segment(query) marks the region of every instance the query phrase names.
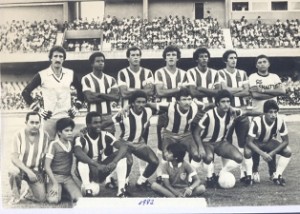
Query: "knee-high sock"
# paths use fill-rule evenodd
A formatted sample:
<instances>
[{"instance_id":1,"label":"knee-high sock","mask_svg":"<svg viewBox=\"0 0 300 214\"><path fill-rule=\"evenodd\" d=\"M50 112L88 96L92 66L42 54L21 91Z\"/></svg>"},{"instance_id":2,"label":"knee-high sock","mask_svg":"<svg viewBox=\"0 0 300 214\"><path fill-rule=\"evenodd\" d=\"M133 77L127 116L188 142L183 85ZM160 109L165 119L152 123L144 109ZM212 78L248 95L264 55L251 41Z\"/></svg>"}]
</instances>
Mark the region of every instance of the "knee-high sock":
<instances>
[{"instance_id":1,"label":"knee-high sock","mask_svg":"<svg viewBox=\"0 0 300 214\"><path fill-rule=\"evenodd\" d=\"M241 164L240 165L240 176L241 178L245 176L244 173L246 170L245 158L243 156L243 160ZM244 154L244 149L242 148L238 148L241 153Z\"/></svg>"},{"instance_id":2,"label":"knee-high sock","mask_svg":"<svg viewBox=\"0 0 300 214\"><path fill-rule=\"evenodd\" d=\"M246 173L247 175L251 175L252 176L253 161L252 158L246 159L248 158L244 158L246 169Z\"/></svg>"},{"instance_id":3,"label":"knee-high sock","mask_svg":"<svg viewBox=\"0 0 300 214\"><path fill-rule=\"evenodd\" d=\"M126 178L127 166L127 162L126 158L124 158L122 159L118 162L116 167L116 171L118 182L118 196L121 192L122 187L123 189L125 188Z\"/></svg>"},{"instance_id":4,"label":"knee-high sock","mask_svg":"<svg viewBox=\"0 0 300 214\"><path fill-rule=\"evenodd\" d=\"M90 175L90 170L88 164L87 164L80 162L78 164L78 171L82 181L82 186L87 189L91 185L90 178L89 173Z\"/></svg>"},{"instance_id":5,"label":"knee-high sock","mask_svg":"<svg viewBox=\"0 0 300 214\"><path fill-rule=\"evenodd\" d=\"M288 158L286 157L280 156L278 160L278 163L276 173L278 175L282 175L284 171L289 163L291 158L289 156Z\"/></svg>"},{"instance_id":6,"label":"knee-high sock","mask_svg":"<svg viewBox=\"0 0 300 214\"><path fill-rule=\"evenodd\" d=\"M157 156L159 161L159 165L156 171L157 177L161 176L162 174L162 169L161 168L163 163L166 162L163 158L162 155L162 151L158 150L157 152Z\"/></svg>"},{"instance_id":7,"label":"knee-high sock","mask_svg":"<svg viewBox=\"0 0 300 214\"><path fill-rule=\"evenodd\" d=\"M142 175L145 170L146 166L147 166L147 162L144 161L140 159L138 159L138 162L140 175Z\"/></svg>"},{"instance_id":8,"label":"knee-high sock","mask_svg":"<svg viewBox=\"0 0 300 214\"><path fill-rule=\"evenodd\" d=\"M207 176L208 178L212 177L212 176L214 172L214 163L212 162L209 164L207 164L203 162L203 166L204 168L207 172Z\"/></svg>"}]
</instances>

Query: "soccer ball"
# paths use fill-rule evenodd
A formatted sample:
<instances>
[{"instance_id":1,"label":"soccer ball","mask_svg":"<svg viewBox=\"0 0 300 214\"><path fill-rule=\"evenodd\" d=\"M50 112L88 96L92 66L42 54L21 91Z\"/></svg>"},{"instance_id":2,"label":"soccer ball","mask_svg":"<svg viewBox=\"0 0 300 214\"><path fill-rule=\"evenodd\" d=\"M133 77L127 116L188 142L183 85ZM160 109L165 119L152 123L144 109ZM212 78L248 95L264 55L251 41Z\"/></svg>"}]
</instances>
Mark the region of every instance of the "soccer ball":
<instances>
[{"instance_id":1,"label":"soccer ball","mask_svg":"<svg viewBox=\"0 0 300 214\"><path fill-rule=\"evenodd\" d=\"M220 173L219 177L218 182L221 188L227 189L235 187L234 186L236 181L234 175L232 173L228 172L224 172Z\"/></svg>"}]
</instances>

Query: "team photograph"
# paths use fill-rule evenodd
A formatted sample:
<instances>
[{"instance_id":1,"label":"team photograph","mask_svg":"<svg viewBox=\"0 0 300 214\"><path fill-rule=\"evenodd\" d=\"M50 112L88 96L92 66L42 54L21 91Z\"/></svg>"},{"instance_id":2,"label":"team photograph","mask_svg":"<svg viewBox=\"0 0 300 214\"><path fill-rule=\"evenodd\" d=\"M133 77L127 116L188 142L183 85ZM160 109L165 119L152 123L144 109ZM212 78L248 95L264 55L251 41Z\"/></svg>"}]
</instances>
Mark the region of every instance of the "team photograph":
<instances>
[{"instance_id":1,"label":"team photograph","mask_svg":"<svg viewBox=\"0 0 300 214\"><path fill-rule=\"evenodd\" d=\"M129 213L145 211L152 213L195 213L208 212L210 208L216 208L215 213L225 212L224 207L231 213L242 212L270 212L294 212L300 209L300 183L299 179L300 147L300 0L160 0L1 0L0 6L1 19L0 26L1 114L1 178L0 189L2 210L63 208L100 209L104 212Z\"/></svg>"}]
</instances>

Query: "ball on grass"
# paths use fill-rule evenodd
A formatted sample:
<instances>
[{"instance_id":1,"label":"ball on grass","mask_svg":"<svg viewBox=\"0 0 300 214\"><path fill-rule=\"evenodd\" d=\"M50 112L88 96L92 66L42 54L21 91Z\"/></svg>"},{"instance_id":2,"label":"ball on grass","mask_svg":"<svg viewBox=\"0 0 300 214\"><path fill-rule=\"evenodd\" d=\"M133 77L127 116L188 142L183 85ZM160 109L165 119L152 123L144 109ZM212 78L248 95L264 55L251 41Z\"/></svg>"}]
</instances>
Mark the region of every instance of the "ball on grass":
<instances>
[{"instance_id":1,"label":"ball on grass","mask_svg":"<svg viewBox=\"0 0 300 214\"><path fill-rule=\"evenodd\" d=\"M218 182L221 188L228 189L233 188L235 186L236 180L234 176L231 172L223 172L221 173L220 173L219 177Z\"/></svg>"}]
</instances>

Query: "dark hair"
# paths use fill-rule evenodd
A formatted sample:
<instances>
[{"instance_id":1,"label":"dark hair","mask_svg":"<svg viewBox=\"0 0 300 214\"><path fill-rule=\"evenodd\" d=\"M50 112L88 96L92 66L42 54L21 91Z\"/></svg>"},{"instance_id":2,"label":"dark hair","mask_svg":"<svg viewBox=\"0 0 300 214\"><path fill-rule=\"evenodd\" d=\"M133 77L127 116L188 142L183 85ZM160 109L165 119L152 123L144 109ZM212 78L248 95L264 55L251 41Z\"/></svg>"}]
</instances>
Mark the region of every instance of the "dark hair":
<instances>
[{"instance_id":1,"label":"dark hair","mask_svg":"<svg viewBox=\"0 0 300 214\"><path fill-rule=\"evenodd\" d=\"M276 101L271 99L272 100L269 100L265 101L263 108L264 113L266 113L270 110L273 109L277 110L277 112L279 111L279 107Z\"/></svg>"},{"instance_id":2,"label":"dark hair","mask_svg":"<svg viewBox=\"0 0 300 214\"><path fill-rule=\"evenodd\" d=\"M130 104L134 103L137 98L145 98L147 101L147 95L144 91L138 90L134 92L133 93L130 97L129 100L129 104Z\"/></svg>"},{"instance_id":3,"label":"dark hair","mask_svg":"<svg viewBox=\"0 0 300 214\"><path fill-rule=\"evenodd\" d=\"M257 64L258 60L261 59L265 58L266 59L269 61L269 58L265 55L261 55L257 56L255 60L255 64Z\"/></svg>"},{"instance_id":4,"label":"dark hair","mask_svg":"<svg viewBox=\"0 0 300 214\"><path fill-rule=\"evenodd\" d=\"M187 88L181 88L177 94L176 95L176 100L180 100L181 97L186 97L191 96L192 97L191 91Z\"/></svg>"},{"instance_id":5,"label":"dark hair","mask_svg":"<svg viewBox=\"0 0 300 214\"><path fill-rule=\"evenodd\" d=\"M195 50L193 54L193 60L196 61L199 59L199 55L203 53L207 53L208 55L209 60L210 58L210 53L207 48L199 48Z\"/></svg>"},{"instance_id":6,"label":"dark hair","mask_svg":"<svg viewBox=\"0 0 300 214\"><path fill-rule=\"evenodd\" d=\"M184 156L185 158L186 151L187 149L185 145L177 143L173 143L175 144L169 144L167 147L167 151L173 154L173 157L179 162L183 162Z\"/></svg>"},{"instance_id":7,"label":"dark hair","mask_svg":"<svg viewBox=\"0 0 300 214\"><path fill-rule=\"evenodd\" d=\"M73 129L74 129L75 125L74 121L70 118L63 118L59 119L56 123L56 131L58 132L62 132L65 128L70 127Z\"/></svg>"},{"instance_id":8,"label":"dark hair","mask_svg":"<svg viewBox=\"0 0 300 214\"><path fill-rule=\"evenodd\" d=\"M138 50L140 54L141 57L142 53L142 52L140 48L135 46L128 48L126 52L126 57L129 58L130 57L130 53L131 51L135 51Z\"/></svg>"},{"instance_id":9,"label":"dark hair","mask_svg":"<svg viewBox=\"0 0 300 214\"><path fill-rule=\"evenodd\" d=\"M234 55L238 56L236 51L234 50L228 50L226 51L225 51L222 57L223 62L227 62L228 58L229 55L232 54L236 54Z\"/></svg>"},{"instance_id":10,"label":"dark hair","mask_svg":"<svg viewBox=\"0 0 300 214\"><path fill-rule=\"evenodd\" d=\"M39 112L32 111L30 113L29 111L26 115L26 123L28 121L30 116L37 115L39 117L39 121L41 121L41 116L37 113Z\"/></svg>"},{"instance_id":11,"label":"dark hair","mask_svg":"<svg viewBox=\"0 0 300 214\"><path fill-rule=\"evenodd\" d=\"M89 112L86 116L86 124L91 124L92 120L92 118L97 117L101 117L101 116L98 112L93 111Z\"/></svg>"},{"instance_id":12,"label":"dark hair","mask_svg":"<svg viewBox=\"0 0 300 214\"><path fill-rule=\"evenodd\" d=\"M229 98L231 103L233 100L233 95L227 90L219 90L215 96L215 102L216 106L218 102L219 103L221 99L225 98Z\"/></svg>"},{"instance_id":13,"label":"dark hair","mask_svg":"<svg viewBox=\"0 0 300 214\"><path fill-rule=\"evenodd\" d=\"M65 61L66 57L66 53L65 49L61 46L54 46L50 49L49 54L48 56L51 61L54 52L59 52L63 54L64 58Z\"/></svg>"},{"instance_id":14,"label":"dark hair","mask_svg":"<svg viewBox=\"0 0 300 214\"><path fill-rule=\"evenodd\" d=\"M181 57L181 52L180 50L177 46L171 45L169 46L168 46L164 49L163 53L162 57L163 55L163 59L166 59L166 54L169 52L175 52L173 51L177 52L177 59L180 59Z\"/></svg>"},{"instance_id":15,"label":"dark hair","mask_svg":"<svg viewBox=\"0 0 300 214\"><path fill-rule=\"evenodd\" d=\"M94 62L96 57L103 57L105 61L105 57L103 53L101 52L96 52L92 54L89 58L89 63L92 65Z\"/></svg>"}]
</instances>

